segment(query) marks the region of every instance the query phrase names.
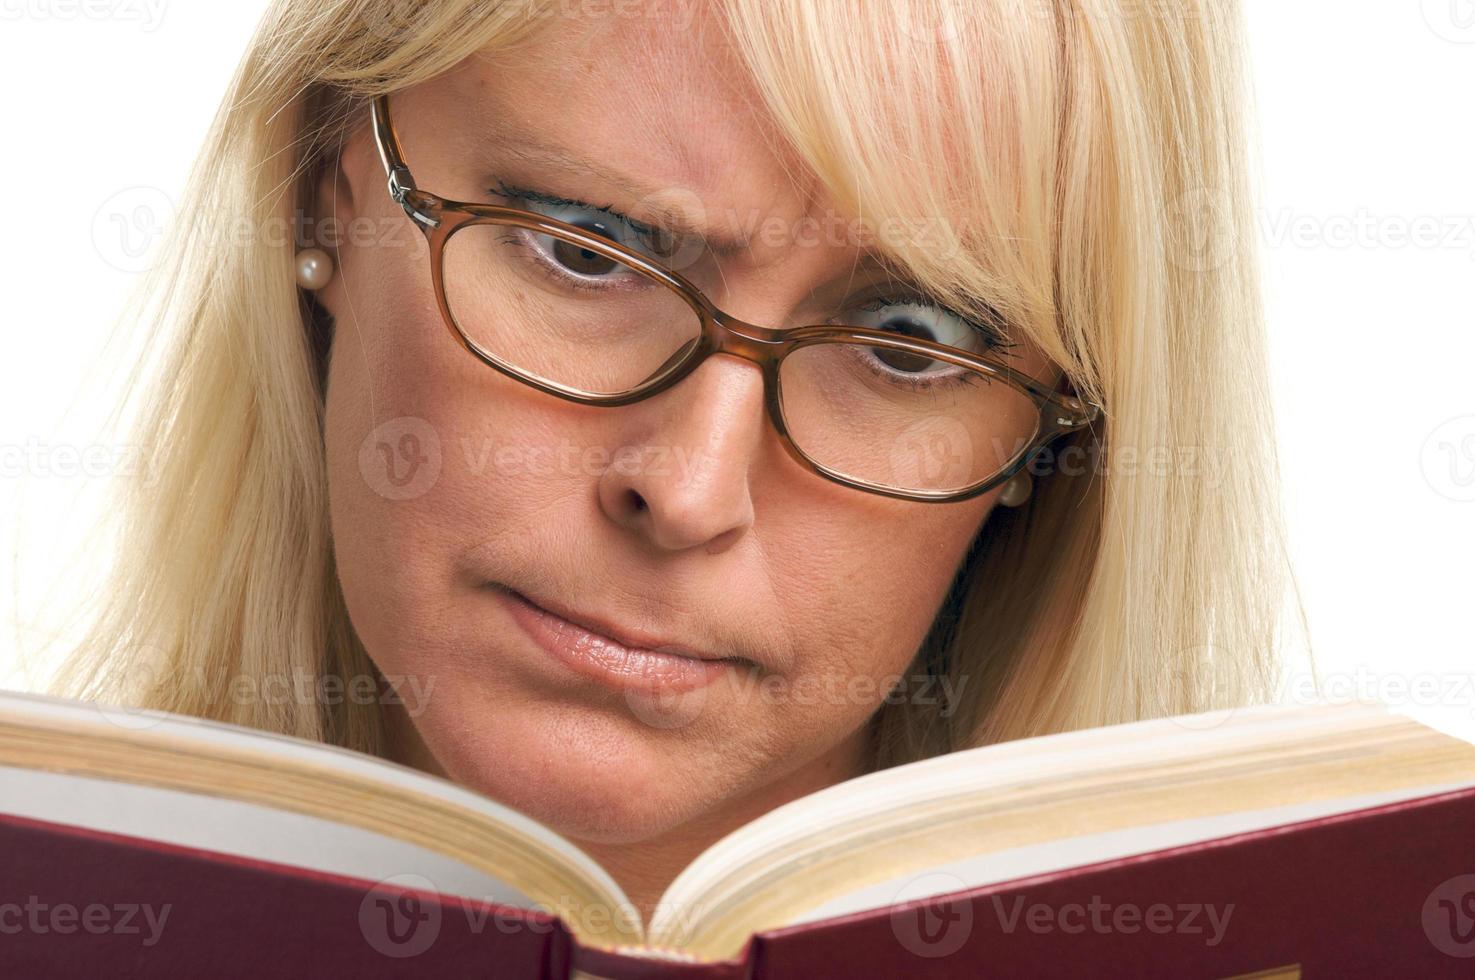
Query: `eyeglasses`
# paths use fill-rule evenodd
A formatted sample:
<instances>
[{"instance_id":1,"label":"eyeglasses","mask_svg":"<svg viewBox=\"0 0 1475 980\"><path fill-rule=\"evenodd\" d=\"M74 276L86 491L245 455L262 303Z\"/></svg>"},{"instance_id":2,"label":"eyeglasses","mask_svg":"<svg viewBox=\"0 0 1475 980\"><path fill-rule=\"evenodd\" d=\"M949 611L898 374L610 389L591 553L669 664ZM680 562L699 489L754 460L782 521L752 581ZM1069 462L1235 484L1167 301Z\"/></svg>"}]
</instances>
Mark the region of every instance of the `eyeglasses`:
<instances>
[{"instance_id":1,"label":"eyeglasses","mask_svg":"<svg viewBox=\"0 0 1475 980\"><path fill-rule=\"evenodd\" d=\"M790 456L805 468L838 484L890 497L928 502L957 502L985 493L1016 473L1046 442L1093 422L1100 409L972 351L890 329L829 323L780 330L747 323L716 307L698 287L670 266L594 231L526 209L448 200L415 187L391 119L387 94L372 101L373 131L392 197L428 239L433 287L443 319L458 343L484 363L512 379L568 401L594 406L621 406L652 397L677 384L715 353L748 359L762 370L767 414ZM903 322L902 329L927 329Z\"/></svg>"}]
</instances>

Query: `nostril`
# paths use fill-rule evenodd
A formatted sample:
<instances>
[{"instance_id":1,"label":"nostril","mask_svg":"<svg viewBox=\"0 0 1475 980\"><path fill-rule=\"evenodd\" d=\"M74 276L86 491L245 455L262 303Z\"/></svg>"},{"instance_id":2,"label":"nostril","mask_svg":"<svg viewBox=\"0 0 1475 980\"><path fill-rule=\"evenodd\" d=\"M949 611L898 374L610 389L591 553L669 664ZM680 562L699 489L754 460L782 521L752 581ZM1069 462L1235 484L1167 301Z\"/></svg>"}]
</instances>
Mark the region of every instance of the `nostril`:
<instances>
[{"instance_id":1,"label":"nostril","mask_svg":"<svg viewBox=\"0 0 1475 980\"><path fill-rule=\"evenodd\" d=\"M647 503L639 492L633 489L629 489L627 494L632 512L639 513L648 509Z\"/></svg>"}]
</instances>

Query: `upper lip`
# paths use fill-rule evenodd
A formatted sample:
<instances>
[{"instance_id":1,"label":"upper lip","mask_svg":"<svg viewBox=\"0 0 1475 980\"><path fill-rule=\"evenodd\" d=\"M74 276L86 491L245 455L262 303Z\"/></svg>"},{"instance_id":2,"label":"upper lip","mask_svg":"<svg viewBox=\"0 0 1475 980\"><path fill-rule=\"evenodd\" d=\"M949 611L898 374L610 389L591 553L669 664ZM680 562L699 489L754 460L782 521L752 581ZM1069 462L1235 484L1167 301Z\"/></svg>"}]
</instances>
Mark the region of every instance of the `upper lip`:
<instances>
[{"instance_id":1,"label":"upper lip","mask_svg":"<svg viewBox=\"0 0 1475 980\"><path fill-rule=\"evenodd\" d=\"M631 649L669 654L703 661L737 660L746 662L746 658L724 655L695 648L637 628L615 625L606 618L573 612L554 601L506 586L498 586L555 616L587 631L604 637Z\"/></svg>"}]
</instances>

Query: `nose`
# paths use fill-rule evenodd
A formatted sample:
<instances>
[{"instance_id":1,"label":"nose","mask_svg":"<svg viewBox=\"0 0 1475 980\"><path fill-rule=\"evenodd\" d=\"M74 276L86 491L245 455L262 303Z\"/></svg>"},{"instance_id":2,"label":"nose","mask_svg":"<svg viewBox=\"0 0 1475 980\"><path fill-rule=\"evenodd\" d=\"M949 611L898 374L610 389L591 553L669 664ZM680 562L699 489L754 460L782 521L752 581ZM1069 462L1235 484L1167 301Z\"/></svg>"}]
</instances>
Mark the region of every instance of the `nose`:
<instances>
[{"instance_id":1,"label":"nose","mask_svg":"<svg viewBox=\"0 0 1475 980\"><path fill-rule=\"evenodd\" d=\"M713 555L732 547L753 523L754 515L750 487L754 465L761 449L765 424L763 378L758 367L745 359L718 353L674 387L647 400L612 410L622 414L622 424L618 428L621 448L599 479L598 494L601 510L612 521L646 540L652 547L673 553L701 547Z\"/></svg>"}]
</instances>

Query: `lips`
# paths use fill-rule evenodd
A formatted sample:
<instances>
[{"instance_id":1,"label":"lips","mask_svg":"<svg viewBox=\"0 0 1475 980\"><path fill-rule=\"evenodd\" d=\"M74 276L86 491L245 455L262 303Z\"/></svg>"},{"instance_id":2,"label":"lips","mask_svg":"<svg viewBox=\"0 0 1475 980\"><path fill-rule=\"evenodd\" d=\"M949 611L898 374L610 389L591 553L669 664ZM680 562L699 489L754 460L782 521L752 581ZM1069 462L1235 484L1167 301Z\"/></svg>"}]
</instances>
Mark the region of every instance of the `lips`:
<instances>
[{"instance_id":1,"label":"lips","mask_svg":"<svg viewBox=\"0 0 1475 980\"><path fill-rule=\"evenodd\" d=\"M690 648L643 631L611 625L607 620L575 613L556 603L540 597L533 597L525 593L508 590L525 601L578 628L630 649L671 654L697 660L718 660L726 658Z\"/></svg>"},{"instance_id":2,"label":"lips","mask_svg":"<svg viewBox=\"0 0 1475 980\"><path fill-rule=\"evenodd\" d=\"M536 600L499 584L491 590L508 614L539 647L566 667L587 678L620 690L638 690L657 693L686 691L705 686L729 671L754 666L744 658L726 657L693 648L642 631L612 626L595 618L550 607L547 600Z\"/></svg>"}]
</instances>

